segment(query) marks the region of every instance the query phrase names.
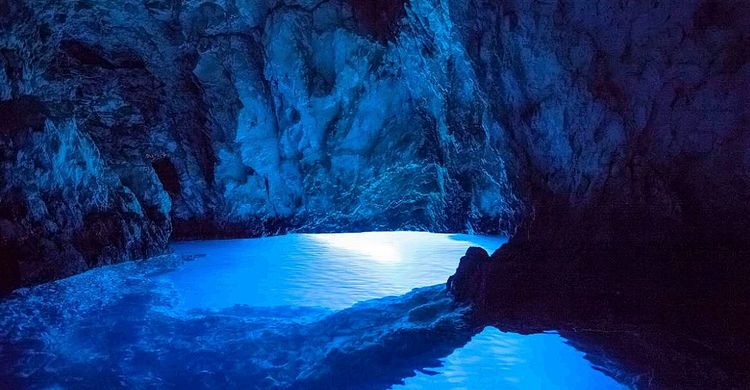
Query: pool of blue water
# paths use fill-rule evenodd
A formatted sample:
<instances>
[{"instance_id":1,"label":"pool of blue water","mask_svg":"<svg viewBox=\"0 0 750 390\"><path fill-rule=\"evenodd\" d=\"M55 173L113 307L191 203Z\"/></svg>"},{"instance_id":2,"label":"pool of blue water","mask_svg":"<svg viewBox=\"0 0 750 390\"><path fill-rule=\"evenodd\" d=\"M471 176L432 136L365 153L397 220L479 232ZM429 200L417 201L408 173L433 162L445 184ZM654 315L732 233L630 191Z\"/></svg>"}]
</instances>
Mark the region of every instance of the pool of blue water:
<instances>
[{"instance_id":1,"label":"pool of blue water","mask_svg":"<svg viewBox=\"0 0 750 390\"><path fill-rule=\"evenodd\" d=\"M494 237L406 232L338 234L303 234L241 240L180 242L173 245L174 255L102 268L60 281L20 291L0 302L0 388L381 388L416 389L549 388L604 389L621 387L554 332L526 336L487 328L476 334L463 326L462 308L455 305L441 286L410 292L414 288L444 284L469 246L482 246L490 252L504 243L503 237Z\"/></svg>"}]
</instances>

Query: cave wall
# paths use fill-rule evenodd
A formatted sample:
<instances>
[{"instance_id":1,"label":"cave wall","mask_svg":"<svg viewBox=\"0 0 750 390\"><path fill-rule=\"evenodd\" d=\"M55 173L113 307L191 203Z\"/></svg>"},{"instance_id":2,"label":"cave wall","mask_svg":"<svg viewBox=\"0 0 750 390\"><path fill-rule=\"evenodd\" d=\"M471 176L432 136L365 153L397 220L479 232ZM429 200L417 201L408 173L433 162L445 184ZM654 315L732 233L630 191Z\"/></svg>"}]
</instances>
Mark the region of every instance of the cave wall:
<instances>
[{"instance_id":1,"label":"cave wall","mask_svg":"<svg viewBox=\"0 0 750 390\"><path fill-rule=\"evenodd\" d=\"M343 231L396 229L498 233L511 229L522 205L514 196L502 157L502 135L445 3L427 0L401 1L318 0L120 1L4 0L0 2L0 115L9 123L0 135L2 150L2 260L5 289L52 279L102 264L143 257L164 250L168 239L250 236L297 231Z\"/></svg>"},{"instance_id":2,"label":"cave wall","mask_svg":"<svg viewBox=\"0 0 750 390\"><path fill-rule=\"evenodd\" d=\"M0 225L6 285L26 284L80 271L90 266L145 256L164 249L168 238L199 238L271 234L293 231L337 231L402 229L515 233L514 241L660 242L664 240L743 241L748 231L750 152L749 146L750 4L741 0L636 1L432 0L226 0L208 1L128 0L120 1L0 0L0 101L2 161Z\"/></svg>"},{"instance_id":3,"label":"cave wall","mask_svg":"<svg viewBox=\"0 0 750 390\"><path fill-rule=\"evenodd\" d=\"M526 211L516 235L507 244L490 255L476 248L469 250L447 285L457 299L471 302L481 316L534 324L542 329L580 328L601 329L611 326L655 324L658 329L676 329L706 343L720 359L746 361L747 343L736 342L735 335L744 334L748 317L750 259L750 174L750 2L729 0L645 1L515 1L452 2L451 15L467 23L456 23L478 76L505 137L506 167ZM642 386L661 386L657 381Z\"/></svg>"},{"instance_id":4,"label":"cave wall","mask_svg":"<svg viewBox=\"0 0 750 390\"><path fill-rule=\"evenodd\" d=\"M507 139L506 159L528 211L516 241L528 240L547 245L553 240L564 246L568 241L650 244L674 241L676 246L695 241L707 245L743 245L750 230L750 175L750 4L745 1L726 0L662 1L537 1L497 1L451 2L451 12L461 35L498 122Z\"/></svg>"}]
</instances>

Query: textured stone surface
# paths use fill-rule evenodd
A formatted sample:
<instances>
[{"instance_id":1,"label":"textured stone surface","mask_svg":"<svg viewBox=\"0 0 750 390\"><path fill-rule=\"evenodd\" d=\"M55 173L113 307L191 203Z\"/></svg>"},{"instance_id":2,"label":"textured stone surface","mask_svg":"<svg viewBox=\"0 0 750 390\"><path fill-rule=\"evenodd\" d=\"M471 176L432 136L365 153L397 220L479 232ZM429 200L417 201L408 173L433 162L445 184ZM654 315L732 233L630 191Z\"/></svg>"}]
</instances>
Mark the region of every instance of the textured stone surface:
<instances>
[{"instance_id":1,"label":"textured stone surface","mask_svg":"<svg viewBox=\"0 0 750 390\"><path fill-rule=\"evenodd\" d=\"M748 230L750 131L748 39L750 35L750 6L745 1L631 1L551 1L453 2L452 18L467 21L458 29L473 46L466 49L474 61L475 69L507 138L511 154L504 156L519 184L519 190L533 211L526 220L528 233L517 237L544 240L562 233L565 239L638 241L683 238L734 242L743 241Z\"/></svg>"},{"instance_id":2,"label":"textured stone surface","mask_svg":"<svg viewBox=\"0 0 750 390\"><path fill-rule=\"evenodd\" d=\"M748 233L750 150L748 106L750 6L743 0L640 1L625 3L613 0L503 1L414 0L369 2L356 0L94 1L0 1L0 97L13 132L3 131L3 166L13 171L20 150L32 146L11 141L9 134L31 134L30 128L70 128L95 149L103 172L112 172L107 191L132 194L143 214L126 222L116 201L101 207L111 221L154 232L131 237L110 228L128 246L158 248L172 228L174 238L266 234L295 230L422 229L440 231L520 232L514 240L626 242L698 241L737 244ZM12 206L0 222L7 231L22 225L18 204L33 201L28 188L12 187L4 177L2 198ZM26 237L63 242L91 224L83 222L61 233L27 228ZM83 216L90 206L75 202L71 186L58 207ZM15 182L31 182L42 176L14 176ZM108 257L130 257L135 254L119 250ZM39 251L52 261L58 259L58 252ZM14 246L18 240L3 233L4 242Z\"/></svg>"},{"instance_id":3,"label":"textured stone surface","mask_svg":"<svg viewBox=\"0 0 750 390\"><path fill-rule=\"evenodd\" d=\"M71 275L95 266L153 255L165 247L169 233L169 220L165 212L138 200L137 196L102 160L90 138L79 131L74 122L53 123L40 117L32 121L39 126L28 131L17 128L5 128L0 138L2 157L0 168L0 228L1 290L22 284L41 282ZM41 110L43 106L31 97L7 104L23 104L24 112L28 113L32 104ZM4 114L13 109L5 105L0 111Z\"/></svg>"},{"instance_id":4,"label":"textured stone surface","mask_svg":"<svg viewBox=\"0 0 750 390\"><path fill-rule=\"evenodd\" d=\"M731 251L738 257L747 249L747 235L750 230L750 175L750 105L750 59L747 55L750 35L750 4L742 1L673 1L622 3L611 1L561 1L555 2L509 1L454 5L452 17L472 21L459 29L475 49L467 49L489 97L507 140L508 169L528 210L511 247L496 255L497 263L520 261L519 269L489 264L480 272L469 259L462 268L476 275L457 275L453 285L464 279L468 295L488 299L477 285L477 274L485 286L499 286L508 278L535 272L521 263L546 262L549 269L560 266L557 272L573 274L590 271L602 277L628 271L636 279L656 268L665 279L685 271L696 277L698 270L710 271L720 282L722 273L747 272L743 267L733 269ZM706 263L687 270L675 254L716 250L720 255L691 256L691 261ZM634 264L629 270L617 268L625 260ZM487 274L500 275L495 281Z\"/></svg>"},{"instance_id":5,"label":"textured stone surface","mask_svg":"<svg viewBox=\"0 0 750 390\"><path fill-rule=\"evenodd\" d=\"M458 299L472 302L490 320L559 329L590 329L604 333L655 326L655 339L668 340L671 334L683 334L699 345L700 355L723 363L730 387L744 387L750 340L745 325L750 319L750 290L747 285L750 182L750 108L748 104L750 80L750 2L728 1L574 1L538 2L524 1L488 2L480 9L468 4L454 11L476 21L462 29L464 36L473 37L474 50L469 49L477 72L507 138L507 167L527 211L516 235L488 259L480 253L467 253L447 285ZM713 374L702 367L689 376L684 361L636 387L704 387ZM622 355L638 356L630 344ZM660 356L658 366L670 360Z\"/></svg>"},{"instance_id":6,"label":"textured stone surface","mask_svg":"<svg viewBox=\"0 0 750 390\"><path fill-rule=\"evenodd\" d=\"M95 182L107 181L106 191L127 194L133 213L125 217L117 200L96 206L99 213L55 232L28 227L16 236L3 234L3 242L20 248L37 239L50 239L70 247L69 257L48 249L34 252L50 266L38 266L45 277L31 278L22 270L22 284L59 275L58 264L81 262L85 252L107 252L104 262L147 254L123 249L131 246L160 250L170 232L174 238L270 234L288 231L341 231L399 229L496 232L507 229L517 210L498 149L499 128L493 127L490 113L463 47L459 43L445 6L434 2L302 1L47 1L25 0L0 2L1 48L0 93L16 134L25 134L43 126L64 127L86 141L99 169L80 173ZM4 166L12 177L4 180L3 196L12 215L3 218L3 225L18 230L25 218L14 213L33 198L25 183L39 179L31 171L13 172L20 151L34 142L16 143L3 133ZM42 196L54 197L61 214L88 215L89 203L77 201L78 191L72 183L59 196L41 188ZM120 242L119 249L105 250L100 240L69 240L83 231L104 229L99 224L107 225L105 234ZM29 262L27 252L2 258L11 268ZM53 175L51 166L39 168L44 175ZM80 264L63 274L87 268ZM22 106L33 101L40 109ZM151 234L130 233L129 228ZM54 218L39 216L40 223ZM18 190L18 200L8 196Z\"/></svg>"}]
</instances>

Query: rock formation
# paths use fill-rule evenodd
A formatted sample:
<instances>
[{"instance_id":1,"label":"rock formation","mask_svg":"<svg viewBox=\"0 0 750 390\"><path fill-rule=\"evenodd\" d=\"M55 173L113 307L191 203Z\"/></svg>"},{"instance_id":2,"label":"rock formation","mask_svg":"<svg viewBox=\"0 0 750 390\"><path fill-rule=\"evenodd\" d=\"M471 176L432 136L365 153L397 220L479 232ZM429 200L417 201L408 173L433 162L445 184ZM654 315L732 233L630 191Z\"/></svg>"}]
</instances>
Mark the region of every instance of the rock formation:
<instances>
[{"instance_id":1,"label":"rock formation","mask_svg":"<svg viewBox=\"0 0 750 390\"><path fill-rule=\"evenodd\" d=\"M6 119L0 139L3 150L0 217L2 243L3 289L65 276L99 264L146 256L164 249L167 238L201 238L274 234L289 231L346 231L396 229L495 232L507 230L520 205L513 196L499 149L502 136L444 3L428 1L221 1L21 1L0 1L0 116Z\"/></svg>"},{"instance_id":2,"label":"rock formation","mask_svg":"<svg viewBox=\"0 0 750 390\"><path fill-rule=\"evenodd\" d=\"M459 29L467 42L475 42L474 49L468 48L475 71L488 96L505 140L504 158L516 192L524 205L524 217L509 246L493 256L495 265L483 265L481 256L468 253L464 270L480 270L473 277L462 272L451 282L459 295L488 298L494 295L482 289L513 289L503 280L517 274L523 277L544 269L553 284L583 285L576 275L592 271L605 281L641 277L665 280L688 274L682 282L711 274L747 274L742 261L732 261L748 250L746 237L750 229L750 105L750 56L750 5L742 1L595 2L570 0L553 2L522 1L471 3L452 8L453 18L468 21ZM518 270L501 271L498 263L518 264ZM493 272L506 277L487 277Z\"/></svg>"},{"instance_id":3,"label":"rock formation","mask_svg":"<svg viewBox=\"0 0 750 390\"><path fill-rule=\"evenodd\" d=\"M463 34L476 42L472 55L475 70L492 104L507 141L504 159L518 197L524 205L524 218L509 243L491 255L476 249L469 250L447 285L458 299L472 302L486 321L564 330L574 334L581 328L612 335L631 332L665 342L677 334L688 353L633 363L641 370L655 373L633 383L642 388L703 387L720 379L734 387L747 382L750 306L748 234L750 230L750 104L750 55L750 3L739 1L633 1L485 2L486 9L467 5L452 13L477 22L464 25ZM698 370L688 375L685 362L703 358L721 362L719 373ZM639 355L630 348L622 355Z\"/></svg>"},{"instance_id":4,"label":"rock formation","mask_svg":"<svg viewBox=\"0 0 750 390\"><path fill-rule=\"evenodd\" d=\"M511 247L558 248L597 245L602 247L645 246L741 246L750 230L750 107L750 87L750 6L743 0L588 1L482 0L318 0L116 1L0 0L0 114L3 118L0 223L4 288L65 276L98 264L145 256L163 249L168 238L262 235L293 231L339 231L391 229L446 231L505 232L513 235Z\"/></svg>"}]
</instances>

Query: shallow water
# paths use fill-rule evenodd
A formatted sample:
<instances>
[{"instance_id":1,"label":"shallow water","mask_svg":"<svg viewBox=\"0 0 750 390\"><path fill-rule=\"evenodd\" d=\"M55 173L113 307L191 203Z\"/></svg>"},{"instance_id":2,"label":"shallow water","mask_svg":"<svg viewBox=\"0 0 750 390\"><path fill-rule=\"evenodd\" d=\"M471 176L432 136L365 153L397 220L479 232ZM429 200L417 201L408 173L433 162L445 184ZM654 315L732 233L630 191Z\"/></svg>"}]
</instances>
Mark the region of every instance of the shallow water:
<instances>
[{"instance_id":1,"label":"shallow water","mask_svg":"<svg viewBox=\"0 0 750 390\"><path fill-rule=\"evenodd\" d=\"M619 388L618 384L598 370L559 335L552 333L524 336L488 328L478 333L463 320L466 308L456 305L444 290L443 285L468 246L481 246L491 251L504 243L503 238L401 232L385 233L294 235L258 239L175 243L175 255L101 268L58 282L22 290L0 303L0 388L251 388L385 388L438 389L469 388ZM439 285L410 292L415 287Z\"/></svg>"}]
</instances>

